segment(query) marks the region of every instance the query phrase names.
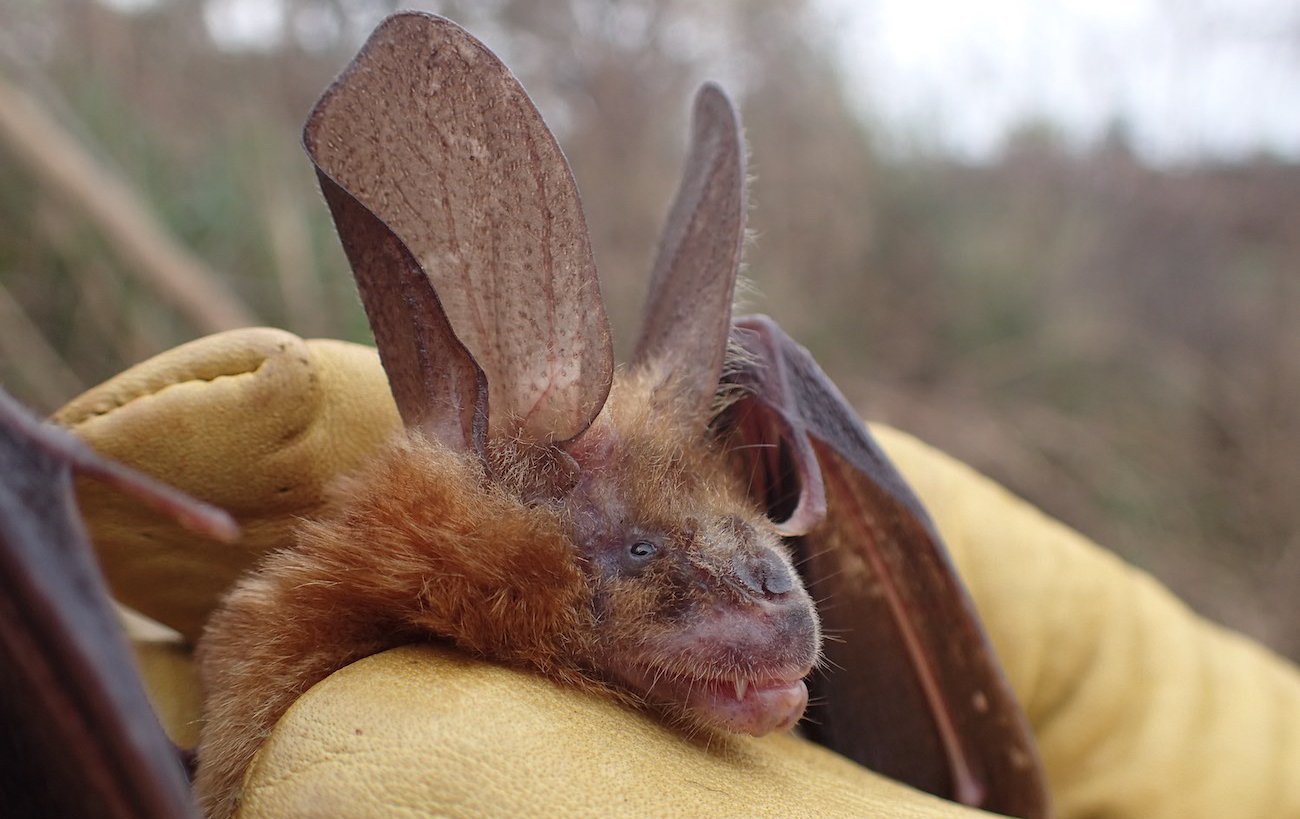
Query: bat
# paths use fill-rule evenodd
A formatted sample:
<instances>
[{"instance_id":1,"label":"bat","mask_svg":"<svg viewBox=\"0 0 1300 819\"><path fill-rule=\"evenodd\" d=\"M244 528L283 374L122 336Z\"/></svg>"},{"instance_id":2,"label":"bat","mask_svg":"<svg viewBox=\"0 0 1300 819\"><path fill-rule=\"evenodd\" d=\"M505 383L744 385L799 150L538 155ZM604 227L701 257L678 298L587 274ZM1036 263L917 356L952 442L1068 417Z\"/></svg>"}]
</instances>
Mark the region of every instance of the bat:
<instances>
[{"instance_id":1,"label":"bat","mask_svg":"<svg viewBox=\"0 0 1300 819\"><path fill-rule=\"evenodd\" d=\"M328 509L236 585L210 619L197 653L206 698L195 788L208 816L227 817L238 808L240 779L263 738L299 693L340 667L391 646L431 638L662 714L688 731L729 731L759 735L794 727L815 694L814 739L872 768L941 796L1016 816L1047 816L1050 808L1033 740L932 522L855 413L810 356L766 317L731 318L733 291L744 242L745 153L736 109L721 88L706 84L696 96L688 156L652 270L644 323L631 363L616 373L584 216L569 165L520 83L485 46L447 19L405 12L384 21L309 114L303 139L356 281L405 430L392 443L332 488Z\"/></svg>"},{"instance_id":2,"label":"bat","mask_svg":"<svg viewBox=\"0 0 1300 819\"><path fill-rule=\"evenodd\" d=\"M233 521L223 512L189 498L152 479L100 457L68 432L37 421L0 389L0 611L0 795L7 817L63 816L172 819L198 815L180 757L163 732L147 700L76 510L72 489L73 471L101 480L148 503L194 531L228 542L238 534Z\"/></svg>"}]
</instances>

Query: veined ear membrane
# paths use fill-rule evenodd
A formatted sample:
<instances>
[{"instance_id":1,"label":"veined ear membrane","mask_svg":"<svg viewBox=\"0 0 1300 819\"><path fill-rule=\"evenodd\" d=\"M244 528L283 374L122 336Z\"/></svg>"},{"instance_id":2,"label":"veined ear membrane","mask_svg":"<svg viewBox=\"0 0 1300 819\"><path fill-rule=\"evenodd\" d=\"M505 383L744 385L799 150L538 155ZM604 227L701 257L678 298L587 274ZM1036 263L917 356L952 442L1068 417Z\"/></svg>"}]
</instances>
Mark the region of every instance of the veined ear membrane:
<instances>
[{"instance_id":1,"label":"veined ear membrane","mask_svg":"<svg viewBox=\"0 0 1300 819\"><path fill-rule=\"evenodd\" d=\"M571 171L556 141L522 87L500 60L455 23L423 13L402 13L385 20L312 111L304 131L305 146L320 175L345 192L393 234L430 285L454 335L487 378L489 434L516 434L532 440L569 441L587 428L605 402L613 378L612 350L586 225ZM418 356L444 341L437 330L430 338L384 358ZM411 310L400 305L369 309L372 325ZM403 292L383 274L383 300L403 299ZM398 370L422 372L419 362L402 364ZM465 407L474 400L469 389L458 400ZM359 282L372 274L357 270Z\"/></svg>"},{"instance_id":2,"label":"veined ear membrane","mask_svg":"<svg viewBox=\"0 0 1300 819\"><path fill-rule=\"evenodd\" d=\"M693 110L691 139L682 179L662 234L653 270L640 336L633 358L633 367L661 366L670 386L695 407L702 424L708 418L722 372L730 328L732 299L743 246L746 202L745 155L738 113L726 93L710 82L698 91Z\"/></svg>"}]
</instances>

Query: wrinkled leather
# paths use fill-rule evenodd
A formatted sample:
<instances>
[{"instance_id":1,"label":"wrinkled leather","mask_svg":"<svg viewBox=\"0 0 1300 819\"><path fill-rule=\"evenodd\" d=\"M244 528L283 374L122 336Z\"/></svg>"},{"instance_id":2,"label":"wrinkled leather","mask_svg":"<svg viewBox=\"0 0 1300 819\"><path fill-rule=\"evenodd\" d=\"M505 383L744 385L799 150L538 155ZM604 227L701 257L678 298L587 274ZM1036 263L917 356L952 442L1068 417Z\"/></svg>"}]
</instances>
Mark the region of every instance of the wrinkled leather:
<instances>
[{"instance_id":1,"label":"wrinkled leather","mask_svg":"<svg viewBox=\"0 0 1300 819\"><path fill-rule=\"evenodd\" d=\"M929 509L951 551L1012 684L1034 727L1059 816L1204 817L1300 817L1300 672L1261 646L1196 616L1154 579L1039 511L961 463L903 433L874 425L872 430Z\"/></svg>"},{"instance_id":2,"label":"wrinkled leather","mask_svg":"<svg viewBox=\"0 0 1300 819\"><path fill-rule=\"evenodd\" d=\"M178 633L127 609L120 609L121 621L133 647L136 664L146 684L146 692L165 733L179 748L193 748L198 740L202 702L197 673L189 647Z\"/></svg>"},{"instance_id":3,"label":"wrinkled leather","mask_svg":"<svg viewBox=\"0 0 1300 819\"><path fill-rule=\"evenodd\" d=\"M713 735L687 741L649 716L589 695L564 689L533 675L467 659L449 650L410 645L366 659L338 672L303 696L279 724L249 772L241 817L504 816L855 816L974 817L988 814L961 808L881 778L820 747L787 735L761 738Z\"/></svg>"},{"instance_id":4,"label":"wrinkled leather","mask_svg":"<svg viewBox=\"0 0 1300 819\"><path fill-rule=\"evenodd\" d=\"M1268 651L1196 617L1151 579L947 456L896 430L872 429L929 508L950 547L1038 737L1060 816L1300 816L1300 674ZM427 647L407 647L364 660L331 676L305 694L282 719L245 779L244 817L686 813L690 814L955 816L977 815L900 787L796 738L727 738L703 744L677 737L648 717L523 674ZM83 493L81 501L118 596L192 637L223 586L262 552L282 542L293 515L311 513L328 478L351 465L399 424L375 354L368 349L336 342L304 341L280 331L244 330L200 340L140 365L70 404L57 416L102 450L234 511L251 533L238 547L219 546L165 527L130 503ZM178 704L188 668L155 645L146 666L157 701Z\"/></svg>"},{"instance_id":5,"label":"wrinkled leather","mask_svg":"<svg viewBox=\"0 0 1300 819\"><path fill-rule=\"evenodd\" d=\"M195 640L221 592L268 550L286 543L296 520L320 507L323 487L333 476L350 469L395 430L400 422L374 349L332 340L305 340L281 330L253 328L220 333L174 348L128 370L76 398L53 416L103 453L171 483L232 513L242 526L243 538L233 546L191 536L168 518L98 482L83 480L76 483L79 502L111 587L121 602Z\"/></svg>"}]
</instances>

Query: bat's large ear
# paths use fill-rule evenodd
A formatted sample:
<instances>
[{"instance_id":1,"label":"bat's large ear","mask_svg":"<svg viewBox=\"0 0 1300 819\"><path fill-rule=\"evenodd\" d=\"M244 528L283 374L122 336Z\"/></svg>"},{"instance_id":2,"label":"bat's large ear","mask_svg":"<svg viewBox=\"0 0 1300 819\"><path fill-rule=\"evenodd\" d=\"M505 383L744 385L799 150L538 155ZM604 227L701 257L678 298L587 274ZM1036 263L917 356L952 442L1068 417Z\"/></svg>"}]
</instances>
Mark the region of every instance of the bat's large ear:
<instances>
[{"instance_id":1,"label":"bat's large ear","mask_svg":"<svg viewBox=\"0 0 1300 819\"><path fill-rule=\"evenodd\" d=\"M353 269L402 418L462 447L482 447L485 421L489 434L521 434L527 439L565 441L584 432L604 404L612 378L612 352L586 225L571 171L554 138L518 81L484 45L452 22L419 12L388 17L313 110L304 129L304 143L317 171Z\"/></svg>"},{"instance_id":2,"label":"bat's large ear","mask_svg":"<svg viewBox=\"0 0 1300 819\"><path fill-rule=\"evenodd\" d=\"M697 94L693 112L691 142L682 180L663 232L653 270L643 325L632 365L661 367L683 399L696 407L701 418L708 418L722 370L730 327L733 292L744 240L745 202L745 158L739 118L733 103L717 85L705 84Z\"/></svg>"}]
</instances>

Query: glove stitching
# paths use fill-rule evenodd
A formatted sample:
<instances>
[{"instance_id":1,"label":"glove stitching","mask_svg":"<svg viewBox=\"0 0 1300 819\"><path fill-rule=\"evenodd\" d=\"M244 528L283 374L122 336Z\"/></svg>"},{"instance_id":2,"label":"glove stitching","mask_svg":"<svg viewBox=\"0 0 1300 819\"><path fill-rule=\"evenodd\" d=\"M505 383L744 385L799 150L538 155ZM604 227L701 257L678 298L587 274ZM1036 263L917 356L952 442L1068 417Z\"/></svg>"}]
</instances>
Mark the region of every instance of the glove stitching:
<instances>
[{"instance_id":1,"label":"glove stitching","mask_svg":"<svg viewBox=\"0 0 1300 819\"><path fill-rule=\"evenodd\" d=\"M275 353L265 357L252 369L244 368L231 372L221 372L206 378L192 376L173 380L149 390L136 393L106 408L92 411L70 422L52 418L57 423L72 430L87 422L121 410L141 400L161 395L179 385L194 383L212 383L222 379L257 374L264 369ZM277 346L276 353L284 353L288 345L280 342Z\"/></svg>"}]
</instances>

